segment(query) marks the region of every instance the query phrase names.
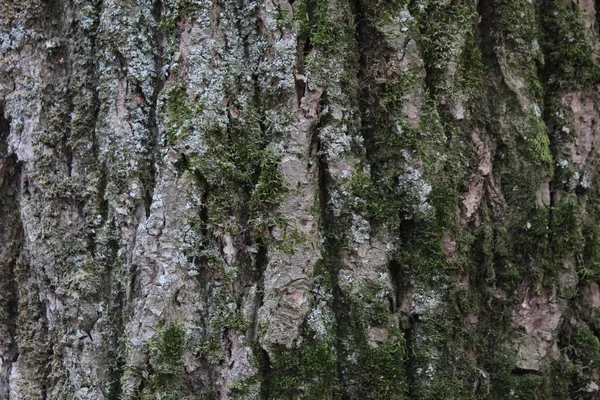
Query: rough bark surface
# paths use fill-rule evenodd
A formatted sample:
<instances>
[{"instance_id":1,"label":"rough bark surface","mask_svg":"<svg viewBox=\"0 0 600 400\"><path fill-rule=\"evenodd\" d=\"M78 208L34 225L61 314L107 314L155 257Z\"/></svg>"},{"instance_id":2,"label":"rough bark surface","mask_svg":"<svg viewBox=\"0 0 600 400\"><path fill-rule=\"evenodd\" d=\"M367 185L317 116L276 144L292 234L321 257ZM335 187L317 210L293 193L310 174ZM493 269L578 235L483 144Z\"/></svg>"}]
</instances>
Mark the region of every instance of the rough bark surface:
<instances>
[{"instance_id":1,"label":"rough bark surface","mask_svg":"<svg viewBox=\"0 0 600 400\"><path fill-rule=\"evenodd\" d=\"M591 399L600 397L600 45L597 2L582 0L19 0L0 3L0 399Z\"/></svg>"}]
</instances>

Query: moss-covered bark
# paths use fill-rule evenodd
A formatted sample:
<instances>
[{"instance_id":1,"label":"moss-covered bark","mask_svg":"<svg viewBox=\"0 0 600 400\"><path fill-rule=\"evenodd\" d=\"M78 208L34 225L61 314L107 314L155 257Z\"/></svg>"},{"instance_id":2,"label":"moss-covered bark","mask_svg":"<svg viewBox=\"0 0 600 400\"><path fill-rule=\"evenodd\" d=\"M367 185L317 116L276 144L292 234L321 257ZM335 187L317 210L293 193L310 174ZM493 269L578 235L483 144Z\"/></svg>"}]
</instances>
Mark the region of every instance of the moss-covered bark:
<instances>
[{"instance_id":1,"label":"moss-covered bark","mask_svg":"<svg viewBox=\"0 0 600 400\"><path fill-rule=\"evenodd\" d=\"M0 3L0 399L533 399L598 398L600 391L600 147L599 38L595 2L563 0L134 0L22 1Z\"/></svg>"}]
</instances>

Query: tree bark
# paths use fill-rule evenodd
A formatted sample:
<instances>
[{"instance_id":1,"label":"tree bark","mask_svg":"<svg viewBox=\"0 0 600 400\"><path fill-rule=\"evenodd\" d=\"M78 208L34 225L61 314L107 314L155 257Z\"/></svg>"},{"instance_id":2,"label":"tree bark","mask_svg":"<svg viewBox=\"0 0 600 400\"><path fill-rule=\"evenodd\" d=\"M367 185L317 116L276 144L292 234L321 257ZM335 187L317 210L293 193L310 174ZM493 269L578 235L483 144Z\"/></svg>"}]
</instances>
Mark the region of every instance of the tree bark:
<instances>
[{"instance_id":1,"label":"tree bark","mask_svg":"<svg viewBox=\"0 0 600 400\"><path fill-rule=\"evenodd\" d=\"M600 70L596 2L585 0L21 0L0 2L0 399L573 399L600 397Z\"/></svg>"}]
</instances>

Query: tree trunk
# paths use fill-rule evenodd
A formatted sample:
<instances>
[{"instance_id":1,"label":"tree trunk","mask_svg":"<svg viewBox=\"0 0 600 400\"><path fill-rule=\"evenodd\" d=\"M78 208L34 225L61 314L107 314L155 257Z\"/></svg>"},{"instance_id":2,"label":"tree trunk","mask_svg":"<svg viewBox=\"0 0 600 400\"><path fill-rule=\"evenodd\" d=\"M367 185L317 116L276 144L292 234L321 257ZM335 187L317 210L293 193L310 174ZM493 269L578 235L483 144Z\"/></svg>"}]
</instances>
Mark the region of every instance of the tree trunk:
<instances>
[{"instance_id":1,"label":"tree trunk","mask_svg":"<svg viewBox=\"0 0 600 400\"><path fill-rule=\"evenodd\" d=\"M600 97L599 34L593 0L17 0L0 2L0 399L557 399L600 398Z\"/></svg>"}]
</instances>

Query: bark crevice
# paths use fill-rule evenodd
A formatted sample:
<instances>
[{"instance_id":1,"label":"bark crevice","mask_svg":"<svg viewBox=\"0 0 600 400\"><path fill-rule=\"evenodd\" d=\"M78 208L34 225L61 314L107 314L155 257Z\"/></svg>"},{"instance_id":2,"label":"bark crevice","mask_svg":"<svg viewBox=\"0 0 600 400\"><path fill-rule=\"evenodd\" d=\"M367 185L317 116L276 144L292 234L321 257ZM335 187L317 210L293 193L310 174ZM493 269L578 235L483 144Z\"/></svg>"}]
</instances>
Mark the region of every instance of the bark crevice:
<instances>
[{"instance_id":1,"label":"bark crevice","mask_svg":"<svg viewBox=\"0 0 600 400\"><path fill-rule=\"evenodd\" d=\"M10 398L10 394L8 390L12 365L18 360L19 352L17 333L17 318L19 314L19 287L15 271L23 246L23 226L20 215L18 203L18 196L21 179L20 165L15 154L9 154L7 146L7 140L10 133L10 121L4 117L4 109L0 107L0 215L2 216L0 224L0 358L0 397Z\"/></svg>"}]
</instances>

